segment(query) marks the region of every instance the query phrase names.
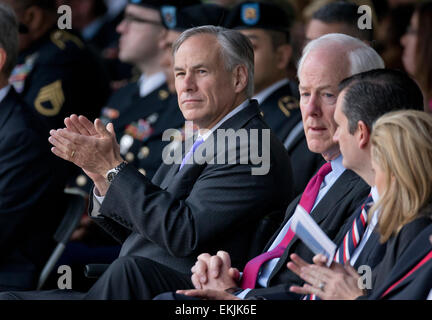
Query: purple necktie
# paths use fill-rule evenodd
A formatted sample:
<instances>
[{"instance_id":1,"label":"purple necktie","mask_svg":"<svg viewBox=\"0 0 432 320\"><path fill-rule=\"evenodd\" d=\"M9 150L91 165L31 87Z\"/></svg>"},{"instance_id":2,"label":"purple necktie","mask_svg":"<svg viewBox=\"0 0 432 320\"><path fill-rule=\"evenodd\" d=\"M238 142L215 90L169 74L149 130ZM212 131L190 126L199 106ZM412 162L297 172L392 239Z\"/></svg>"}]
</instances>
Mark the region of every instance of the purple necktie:
<instances>
[{"instance_id":1,"label":"purple necktie","mask_svg":"<svg viewBox=\"0 0 432 320\"><path fill-rule=\"evenodd\" d=\"M254 258L247 263L244 269L241 285L242 289L250 288L254 288L256 283L257 277L262 264L271 259L280 257L283 253L295 234L290 227L281 242L272 250L264 253ZM332 170L330 162L323 165L315 176L310 180L303 193L299 203L309 214L312 209L324 178Z\"/></svg>"},{"instance_id":2,"label":"purple necktie","mask_svg":"<svg viewBox=\"0 0 432 320\"><path fill-rule=\"evenodd\" d=\"M180 166L179 171L180 171L193 154L195 151L204 141L200 136L194 143L192 147L184 157Z\"/></svg>"}]
</instances>

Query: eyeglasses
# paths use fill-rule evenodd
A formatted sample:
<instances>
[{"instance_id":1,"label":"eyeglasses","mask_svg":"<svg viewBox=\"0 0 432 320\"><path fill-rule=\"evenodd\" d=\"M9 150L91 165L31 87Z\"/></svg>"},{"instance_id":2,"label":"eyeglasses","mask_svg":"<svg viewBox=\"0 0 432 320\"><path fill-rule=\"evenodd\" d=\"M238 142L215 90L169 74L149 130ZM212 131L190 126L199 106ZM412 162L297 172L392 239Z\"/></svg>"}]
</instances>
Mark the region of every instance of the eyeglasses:
<instances>
[{"instance_id":1,"label":"eyeglasses","mask_svg":"<svg viewBox=\"0 0 432 320\"><path fill-rule=\"evenodd\" d=\"M157 21L150 20L139 18L129 14L125 14L123 18L123 22L125 22L128 24L133 23L131 22L146 24L144 23L151 24L161 26L162 24L161 22Z\"/></svg>"}]
</instances>

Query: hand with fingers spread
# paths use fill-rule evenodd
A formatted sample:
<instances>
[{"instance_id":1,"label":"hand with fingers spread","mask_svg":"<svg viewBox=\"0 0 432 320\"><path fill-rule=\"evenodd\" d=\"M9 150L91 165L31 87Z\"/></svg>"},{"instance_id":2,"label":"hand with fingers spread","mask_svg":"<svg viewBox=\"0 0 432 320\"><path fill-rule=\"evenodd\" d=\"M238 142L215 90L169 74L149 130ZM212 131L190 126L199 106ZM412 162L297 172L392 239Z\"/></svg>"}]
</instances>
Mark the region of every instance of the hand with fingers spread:
<instances>
[{"instance_id":1,"label":"hand with fingers spread","mask_svg":"<svg viewBox=\"0 0 432 320\"><path fill-rule=\"evenodd\" d=\"M345 265L333 262L329 269L326 265L326 257L322 255L316 255L313 259L314 264L310 264L306 262L295 254L290 256L292 260L286 266L306 282L303 287L295 286L290 287L290 291L299 294L314 294L323 300L352 300L365 294L358 286L358 281L360 277L354 268L352 268L348 261Z\"/></svg>"},{"instance_id":2,"label":"hand with fingers spread","mask_svg":"<svg viewBox=\"0 0 432 320\"><path fill-rule=\"evenodd\" d=\"M101 195L105 194L109 186L105 179L105 175L107 171L117 166L123 162L112 123L110 123L105 127L100 119L95 120L93 129L83 117L77 121L75 117L71 117L65 121L70 128L55 130L51 130L49 141L54 147L51 149L54 154L63 159L72 162L84 170L92 176L98 190Z\"/></svg>"},{"instance_id":3,"label":"hand with fingers spread","mask_svg":"<svg viewBox=\"0 0 432 320\"><path fill-rule=\"evenodd\" d=\"M192 268L192 281L196 289L200 289L225 290L231 288L238 287L237 283L240 275L238 269L231 267L231 262L229 254L223 251L219 251L214 257L207 253L201 254L195 264Z\"/></svg>"}]
</instances>

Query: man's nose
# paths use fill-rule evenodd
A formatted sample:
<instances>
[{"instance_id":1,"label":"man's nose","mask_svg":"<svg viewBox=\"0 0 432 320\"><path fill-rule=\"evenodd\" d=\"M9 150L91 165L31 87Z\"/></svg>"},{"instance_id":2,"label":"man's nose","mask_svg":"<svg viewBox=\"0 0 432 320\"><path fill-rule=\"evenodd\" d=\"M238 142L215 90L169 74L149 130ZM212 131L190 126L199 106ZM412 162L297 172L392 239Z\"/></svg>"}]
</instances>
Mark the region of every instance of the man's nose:
<instances>
[{"instance_id":1,"label":"man's nose","mask_svg":"<svg viewBox=\"0 0 432 320\"><path fill-rule=\"evenodd\" d=\"M318 117L322 115L321 103L320 98L318 94L311 94L307 104L306 103L306 108L307 112L309 115L318 116Z\"/></svg>"},{"instance_id":2,"label":"man's nose","mask_svg":"<svg viewBox=\"0 0 432 320\"><path fill-rule=\"evenodd\" d=\"M196 84L196 80L193 74L193 73L190 72L186 73L186 74L184 78L184 89L188 91L195 91L197 87Z\"/></svg>"}]
</instances>

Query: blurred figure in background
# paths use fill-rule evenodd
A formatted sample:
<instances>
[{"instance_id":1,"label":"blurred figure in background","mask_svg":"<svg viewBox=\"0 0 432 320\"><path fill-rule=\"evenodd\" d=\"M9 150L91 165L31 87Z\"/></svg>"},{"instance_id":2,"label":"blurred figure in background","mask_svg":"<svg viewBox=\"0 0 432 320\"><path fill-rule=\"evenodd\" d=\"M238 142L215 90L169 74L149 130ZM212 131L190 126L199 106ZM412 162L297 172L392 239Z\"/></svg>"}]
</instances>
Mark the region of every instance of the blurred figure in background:
<instances>
[{"instance_id":1,"label":"blurred figure in background","mask_svg":"<svg viewBox=\"0 0 432 320\"><path fill-rule=\"evenodd\" d=\"M405 70L417 80L423 92L425 99L425 110L432 113L432 66L431 62L432 56L432 1L426 1L417 6L411 18L410 26L408 28L405 34L401 39L401 42L404 48L402 59L405 69Z\"/></svg>"},{"instance_id":2,"label":"blurred figure in background","mask_svg":"<svg viewBox=\"0 0 432 320\"><path fill-rule=\"evenodd\" d=\"M53 237L55 231L65 211L66 204L63 192L65 181L61 173L66 165L65 161L59 162L50 154L50 148L47 142L45 129L37 115L22 99L8 81L9 76L15 65L18 54L18 23L12 9L4 4L0 3L0 107L2 111L0 115L0 271L0 290L21 290L35 289L39 275L43 266L54 248L55 243Z\"/></svg>"},{"instance_id":3,"label":"blurred figure in background","mask_svg":"<svg viewBox=\"0 0 432 320\"><path fill-rule=\"evenodd\" d=\"M62 127L64 118L71 113L82 113L93 119L97 117L110 92L108 77L106 71L97 56L91 53L80 37L71 31L59 30L57 26L57 14L55 0L38 1L34 0L0 0L0 3L9 4L14 10L19 22L28 32L20 35L19 42L20 53L17 65L13 71L10 80L18 92L22 95L26 102L36 110L41 119L45 123L47 136L50 129Z\"/></svg>"},{"instance_id":4,"label":"blurred figure in background","mask_svg":"<svg viewBox=\"0 0 432 320\"><path fill-rule=\"evenodd\" d=\"M376 33L377 35L377 43L376 48L384 60L387 67L394 69L404 70L404 66L402 60L403 47L400 40L405 33L410 21L411 16L414 10L414 5L407 4L391 8L387 12L382 19Z\"/></svg>"},{"instance_id":5,"label":"blurred figure in background","mask_svg":"<svg viewBox=\"0 0 432 320\"><path fill-rule=\"evenodd\" d=\"M361 15L357 13L359 5L353 3L341 1L332 2L321 7L313 13L311 20L308 23L306 29L306 42L313 40L325 34L332 33L343 33L357 38L370 44L373 39L373 29L366 29L362 30L358 28L358 20Z\"/></svg>"},{"instance_id":6,"label":"blurred figure in background","mask_svg":"<svg viewBox=\"0 0 432 320\"><path fill-rule=\"evenodd\" d=\"M264 119L275 134L285 146L290 156L294 177L295 195L300 194L304 189L310 179L324 162L322 156L309 150L307 146L299 104L298 86L296 80L288 78L288 68L292 55L292 48L290 42L290 29L292 22L283 8L275 4L257 1L246 1L234 7L226 19L225 27L238 30L251 40L254 50L254 62L255 66L254 83L254 94L253 99L257 100Z\"/></svg>"},{"instance_id":7,"label":"blurred figure in background","mask_svg":"<svg viewBox=\"0 0 432 320\"><path fill-rule=\"evenodd\" d=\"M124 81L132 76L132 65L130 64L121 62L118 58L119 49L118 46L119 35L116 31L117 25L121 22L123 10L119 6L115 12L110 12L105 0L57 0L57 6L66 5L70 6L72 13L72 27L76 30L80 32L84 40L99 54L105 65L109 73L113 89L118 89Z\"/></svg>"}]
</instances>

